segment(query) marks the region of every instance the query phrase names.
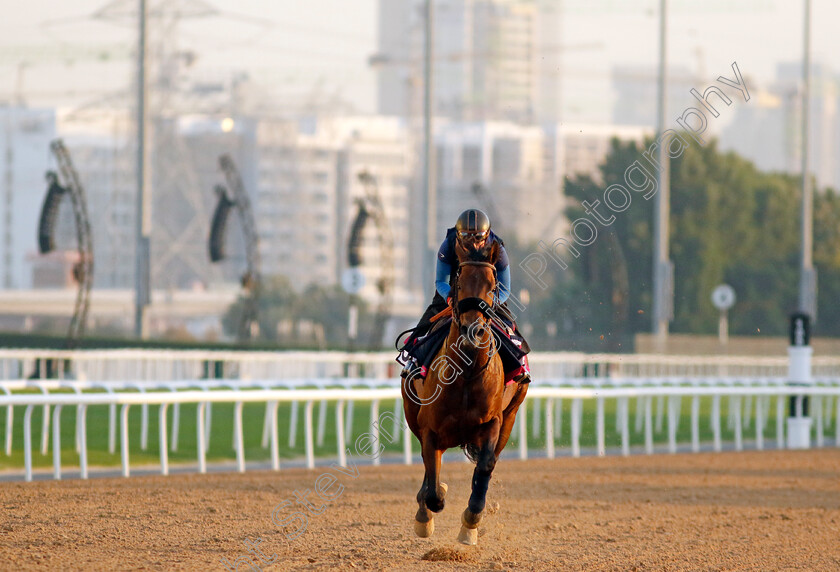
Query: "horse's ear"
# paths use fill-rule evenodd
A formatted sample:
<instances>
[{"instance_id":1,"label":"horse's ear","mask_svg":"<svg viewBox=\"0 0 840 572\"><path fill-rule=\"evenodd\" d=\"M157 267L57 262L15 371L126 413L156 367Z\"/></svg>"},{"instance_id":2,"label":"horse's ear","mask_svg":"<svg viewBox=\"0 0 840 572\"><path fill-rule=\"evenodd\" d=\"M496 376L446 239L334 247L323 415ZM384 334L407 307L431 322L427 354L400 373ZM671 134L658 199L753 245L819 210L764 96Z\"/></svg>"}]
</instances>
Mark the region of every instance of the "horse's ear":
<instances>
[{"instance_id":1,"label":"horse's ear","mask_svg":"<svg viewBox=\"0 0 840 572\"><path fill-rule=\"evenodd\" d=\"M493 242L490 248L489 255L489 259L490 263L494 264L498 261L500 254L500 246L498 242L494 241Z\"/></svg>"},{"instance_id":2,"label":"horse's ear","mask_svg":"<svg viewBox=\"0 0 840 572\"><path fill-rule=\"evenodd\" d=\"M456 240L455 243L455 250L456 256L460 263L467 259L469 252L467 249Z\"/></svg>"}]
</instances>

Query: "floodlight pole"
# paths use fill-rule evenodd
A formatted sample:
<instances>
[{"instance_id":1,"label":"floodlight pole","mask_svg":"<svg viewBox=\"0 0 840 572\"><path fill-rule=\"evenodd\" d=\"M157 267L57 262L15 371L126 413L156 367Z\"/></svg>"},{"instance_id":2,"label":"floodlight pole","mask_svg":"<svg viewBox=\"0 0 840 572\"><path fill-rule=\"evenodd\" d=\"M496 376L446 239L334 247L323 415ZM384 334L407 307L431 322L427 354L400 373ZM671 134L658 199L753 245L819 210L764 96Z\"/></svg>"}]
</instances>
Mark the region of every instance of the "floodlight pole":
<instances>
[{"instance_id":1,"label":"floodlight pole","mask_svg":"<svg viewBox=\"0 0 840 572\"><path fill-rule=\"evenodd\" d=\"M664 351L668 333L668 324L673 314L673 271L669 258L670 173L668 152L668 142L662 137L666 129L667 85L667 0L661 0L660 7L658 112L657 120L658 156L658 190L655 200L653 268L653 333L658 351Z\"/></svg>"},{"instance_id":2,"label":"floodlight pole","mask_svg":"<svg viewBox=\"0 0 840 572\"><path fill-rule=\"evenodd\" d=\"M147 152L147 113L148 109L147 86L147 70L146 27L148 12L146 0L139 0L138 18L139 22L138 38L137 75L137 165L136 234L135 303L135 335L140 338L146 338L148 333L145 309L150 301L150 245L151 223L149 177L149 156Z\"/></svg>"},{"instance_id":3,"label":"floodlight pole","mask_svg":"<svg viewBox=\"0 0 840 572\"><path fill-rule=\"evenodd\" d=\"M803 85L801 107L801 180L802 196L801 219L801 244L799 298L799 311L809 316L812 323L816 320L817 303L816 305L817 277L813 264L812 252L813 248L813 191L809 174L809 119L811 78L810 45L811 1L805 0L804 28Z\"/></svg>"},{"instance_id":4,"label":"floodlight pole","mask_svg":"<svg viewBox=\"0 0 840 572\"><path fill-rule=\"evenodd\" d=\"M423 125L424 131L423 176L421 192L421 218L423 230L421 234L422 246L422 256L421 291L425 294L433 282L433 265L435 257L436 224L437 218L435 168L435 151L433 127L434 99L433 73L434 21L434 0L426 0L425 6L424 53L424 112Z\"/></svg>"}]
</instances>

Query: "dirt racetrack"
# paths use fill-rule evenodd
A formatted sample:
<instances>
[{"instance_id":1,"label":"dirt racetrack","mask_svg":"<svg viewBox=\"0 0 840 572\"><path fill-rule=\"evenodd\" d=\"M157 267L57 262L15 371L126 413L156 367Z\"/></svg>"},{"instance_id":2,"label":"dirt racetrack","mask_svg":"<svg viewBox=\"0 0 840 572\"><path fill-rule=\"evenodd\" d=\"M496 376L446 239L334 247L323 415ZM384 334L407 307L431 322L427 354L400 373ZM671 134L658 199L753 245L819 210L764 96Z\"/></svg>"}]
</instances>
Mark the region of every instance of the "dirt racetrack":
<instances>
[{"instance_id":1,"label":"dirt racetrack","mask_svg":"<svg viewBox=\"0 0 840 572\"><path fill-rule=\"evenodd\" d=\"M278 556L274 565L258 564L264 570L780 570L840 570L840 449L796 452L760 452L539 460L524 462L503 459L497 467L488 496L489 506L499 502L499 510L483 519L478 547L456 545L460 514L468 497L472 464L445 462L442 476L449 486L446 509L436 517L437 530L430 540L413 537L414 498L421 479L421 466L358 466L357 478L327 468L250 473L0 484L0 570L35 569L171 569L224 570L221 559L239 563L239 570L257 569L258 559L248 553L243 541L263 539L259 547L266 557ZM318 515L308 517L307 530L291 541L272 520L272 509L297 491L314 490L317 477L329 470L346 489ZM280 519L298 509L286 508Z\"/></svg>"}]
</instances>

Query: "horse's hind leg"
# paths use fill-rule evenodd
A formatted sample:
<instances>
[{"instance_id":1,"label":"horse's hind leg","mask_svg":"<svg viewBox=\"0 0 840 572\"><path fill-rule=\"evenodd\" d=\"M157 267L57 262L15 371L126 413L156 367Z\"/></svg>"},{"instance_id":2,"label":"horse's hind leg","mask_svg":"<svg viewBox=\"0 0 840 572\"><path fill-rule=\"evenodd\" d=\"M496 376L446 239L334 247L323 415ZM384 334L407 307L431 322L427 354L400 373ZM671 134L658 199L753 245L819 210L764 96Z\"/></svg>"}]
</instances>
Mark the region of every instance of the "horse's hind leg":
<instances>
[{"instance_id":1,"label":"horse's hind leg","mask_svg":"<svg viewBox=\"0 0 840 572\"><path fill-rule=\"evenodd\" d=\"M425 471L425 475L422 487L418 493L417 498L419 507L415 517L415 533L420 537L425 538L431 536L434 531L434 513L443 510L445 503L445 495L447 491L447 484L439 482L442 451L435 448L435 438L431 432L424 432L421 442Z\"/></svg>"},{"instance_id":2,"label":"horse's hind leg","mask_svg":"<svg viewBox=\"0 0 840 572\"><path fill-rule=\"evenodd\" d=\"M486 502L486 495L490 480L497 458L495 450L499 435L500 423L497 418L485 425L476 443L479 447L479 453L472 481L472 490L468 505L461 517L462 526L458 536L458 542L469 545L476 545L478 536L477 530Z\"/></svg>"}]
</instances>

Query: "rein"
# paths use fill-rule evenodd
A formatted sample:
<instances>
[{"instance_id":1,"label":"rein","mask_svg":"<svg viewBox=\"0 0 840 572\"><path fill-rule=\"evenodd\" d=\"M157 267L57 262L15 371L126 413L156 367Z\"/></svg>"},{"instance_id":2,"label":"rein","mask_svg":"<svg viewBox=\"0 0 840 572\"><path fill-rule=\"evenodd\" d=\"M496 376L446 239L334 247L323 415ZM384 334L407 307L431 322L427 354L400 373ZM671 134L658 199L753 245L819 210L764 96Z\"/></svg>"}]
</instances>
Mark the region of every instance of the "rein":
<instances>
[{"instance_id":1,"label":"rein","mask_svg":"<svg viewBox=\"0 0 840 572\"><path fill-rule=\"evenodd\" d=\"M457 301L452 307L452 313L455 324L460 328L460 314L473 310L477 310L486 318L491 321L489 332L495 348L496 342L492 329L492 323L493 319L489 304L480 297L468 297ZM473 266L490 268L493 272L494 286L491 290L496 296L498 288L497 272L494 264L488 262L478 261L464 261L459 264L457 271L455 283L455 292L453 296L453 300L457 299L458 283L462 267L467 266ZM483 366L472 374L469 379L473 378L480 374L488 368L495 352L489 354L487 361Z\"/></svg>"},{"instance_id":2,"label":"rein","mask_svg":"<svg viewBox=\"0 0 840 572\"><path fill-rule=\"evenodd\" d=\"M489 306L484 300L478 297L469 297L458 301L453 308L453 316L456 321L460 325L459 317L461 313L473 310L478 310L487 318L492 318L486 313ZM486 267L493 270L494 286L492 290L495 293L498 288L498 282L496 278L496 269L494 264L488 262L478 261L465 261L460 263L457 272L455 283L456 295L458 288L458 279L460 276L462 266L469 266ZM452 298L456 299L457 295Z\"/></svg>"}]
</instances>

